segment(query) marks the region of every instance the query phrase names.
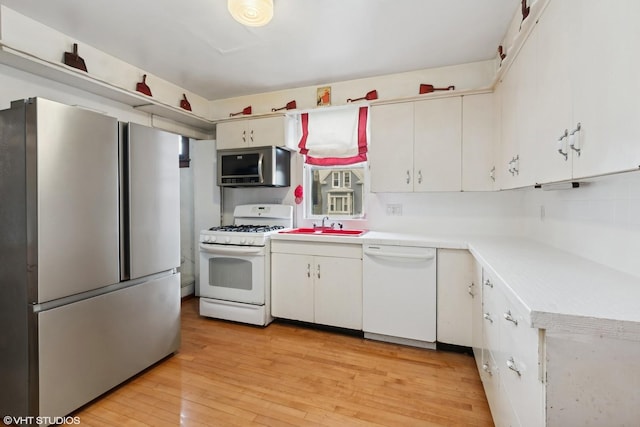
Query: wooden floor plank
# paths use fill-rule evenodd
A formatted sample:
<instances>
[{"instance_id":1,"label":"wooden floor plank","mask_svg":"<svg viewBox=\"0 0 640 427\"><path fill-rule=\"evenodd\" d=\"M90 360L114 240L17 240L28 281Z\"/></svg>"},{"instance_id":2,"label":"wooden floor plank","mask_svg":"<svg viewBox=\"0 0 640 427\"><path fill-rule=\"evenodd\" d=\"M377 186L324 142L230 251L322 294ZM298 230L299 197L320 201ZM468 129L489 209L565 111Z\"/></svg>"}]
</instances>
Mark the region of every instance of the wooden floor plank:
<instances>
[{"instance_id":1,"label":"wooden floor plank","mask_svg":"<svg viewBox=\"0 0 640 427\"><path fill-rule=\"evenodd\" d=\"M100 427L113 425L134 426L390 426L493 426L492 420L474 360L469 356L372 341L357 337L277 322L264 328L199 317L197 299L188 299L182 302L182 344L179 352L76 412L83 425Z\"/></svg>"}]
</instances>

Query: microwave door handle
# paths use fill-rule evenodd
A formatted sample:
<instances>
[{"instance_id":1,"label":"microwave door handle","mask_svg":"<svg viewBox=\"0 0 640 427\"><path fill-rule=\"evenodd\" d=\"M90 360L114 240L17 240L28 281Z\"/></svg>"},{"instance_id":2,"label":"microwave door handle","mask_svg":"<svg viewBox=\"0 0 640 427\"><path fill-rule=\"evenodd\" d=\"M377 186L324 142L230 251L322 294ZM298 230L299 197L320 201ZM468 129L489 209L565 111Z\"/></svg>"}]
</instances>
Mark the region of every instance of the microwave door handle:
<instances>
[{"instance_id":1,"label":"microwave door handle","mask_svg":"<svg viewBox=\"0 0 640 427\"><path fill-rule=\"evenodd\" d=\"M260 153L259 156L258 163L258 167L259 181L262 185L264 182L263 165L264 153Z\"/></svg>"}]
</instances>

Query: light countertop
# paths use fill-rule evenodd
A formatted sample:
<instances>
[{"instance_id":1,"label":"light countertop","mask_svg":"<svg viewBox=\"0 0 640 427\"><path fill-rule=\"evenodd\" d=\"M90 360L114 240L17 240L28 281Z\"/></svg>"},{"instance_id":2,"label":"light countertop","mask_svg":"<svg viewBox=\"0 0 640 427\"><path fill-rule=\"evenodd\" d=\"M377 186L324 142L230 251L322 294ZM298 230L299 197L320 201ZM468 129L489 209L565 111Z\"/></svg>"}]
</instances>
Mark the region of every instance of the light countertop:
<instances>
[{"instance_id":1,"label":"light countertop","mask_svg":"<svg viewBox=\"0 0 640 427\"><path fill-rule=\"evenodd\" d=\"M616 270L578 256L529 239L504 237L442 236L400 233L369 231L361 236L353 236L277 234L271 236L272 240L289 240L314 242L417 246L444 249L468 249L480 264L494 276L500 279L527 312L530 326L543 329L565 332L597 334L620 338L640 341L640 278Z\"/></svg>"},{"instance_id":2,"label":"light countertop","mask_svg":"<svg viewBox=\"0 0 640 427\"><path fill-rule=\"evenodd\" d=\"M359 236L322 235L320 234L299 234L277 233L270 235L271 240L303 241L308 242L340 243L392 245L444 248L455 249L467 249L468 247L466 239L462 237L450 236L441 236L401 233L369 231Z\"/></svg>"},{"instance_id":3,"label":"light countertop","mask_svg":"<svg viewBox=\"0 0 640 427\"><path fill-rule=\"evenodd\" d=\"M530 325L537 328L567 332L596 333L624 339L640 340L640 278L619 271L578 256L528 239L510 238L480 238L469 240L469 249L482 266L499 278L528 311L530 316Z\"/></svg>"}]
</instances>

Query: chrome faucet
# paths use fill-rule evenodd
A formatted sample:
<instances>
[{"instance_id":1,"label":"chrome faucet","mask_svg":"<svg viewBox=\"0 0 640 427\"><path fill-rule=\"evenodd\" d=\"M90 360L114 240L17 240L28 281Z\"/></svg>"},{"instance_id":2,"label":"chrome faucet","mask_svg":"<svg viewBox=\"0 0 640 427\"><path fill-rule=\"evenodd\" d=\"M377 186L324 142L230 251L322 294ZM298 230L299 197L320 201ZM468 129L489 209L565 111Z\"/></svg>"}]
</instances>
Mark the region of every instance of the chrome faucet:
<instances>
[{"instance_id":1,"label":"chrome faucet","mask_svg":"<svg viewBox=\"0 0 640 427\"><path fill-rule=\"evenodd\" d=\"M331 225L325 225L325 221L328 221L330 217L326 216L322 218L320 226L316 225L315 221L313 224L313 228L325 229L328 228L334 229L336 223L331 223ZM343 225L341 223L337 223L339 224L341 230Z\"/></svg>"}]
</instances>

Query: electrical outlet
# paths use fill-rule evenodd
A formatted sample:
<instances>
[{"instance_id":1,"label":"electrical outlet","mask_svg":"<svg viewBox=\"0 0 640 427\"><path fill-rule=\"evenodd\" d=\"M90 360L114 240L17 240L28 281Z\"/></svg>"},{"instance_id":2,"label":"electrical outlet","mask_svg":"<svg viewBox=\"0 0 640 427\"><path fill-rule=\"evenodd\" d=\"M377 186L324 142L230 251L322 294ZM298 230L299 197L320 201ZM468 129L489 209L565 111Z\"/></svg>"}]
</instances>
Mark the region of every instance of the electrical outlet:
<instances>
[{"instance_id":1,"label":"electrical outlet","mask_svg":"<svg viewBox=\"0 0 640 427\"><path fill-rule=\"evenodd\" d=\"M402 204L387 204L386 207L387 212L387 216L402 216Z\"/></svg>"}]
</instances>

